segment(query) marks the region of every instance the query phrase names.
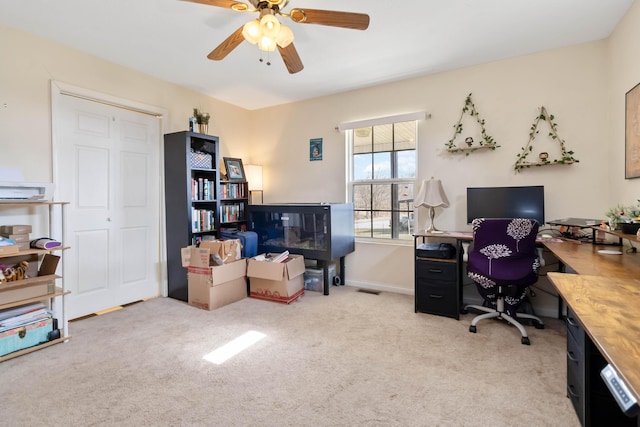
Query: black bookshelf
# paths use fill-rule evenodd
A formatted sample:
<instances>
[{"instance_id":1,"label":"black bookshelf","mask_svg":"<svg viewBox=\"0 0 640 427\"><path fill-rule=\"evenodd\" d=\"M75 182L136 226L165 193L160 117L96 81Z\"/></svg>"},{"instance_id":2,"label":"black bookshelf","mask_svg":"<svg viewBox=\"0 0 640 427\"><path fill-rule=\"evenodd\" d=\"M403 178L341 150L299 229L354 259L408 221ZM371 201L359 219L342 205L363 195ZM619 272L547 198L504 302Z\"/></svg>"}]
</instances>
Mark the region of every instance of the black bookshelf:
<instances>
[{"instance_id":1,"label":"black bookshelf","mask_svg":"<svg viewBox=\"0 0 640 427\"><path fill-rule=\"evenodd\" d=\"M168 296L183 301L188 301L187 269L182 266L180 249L195 243L206 236L218 236L220 226L219 219L220 206L219 201L220 176L219 167L219 137L184 131L164 135L164 143L166 227Z\"/></svg>"}]
</instances>

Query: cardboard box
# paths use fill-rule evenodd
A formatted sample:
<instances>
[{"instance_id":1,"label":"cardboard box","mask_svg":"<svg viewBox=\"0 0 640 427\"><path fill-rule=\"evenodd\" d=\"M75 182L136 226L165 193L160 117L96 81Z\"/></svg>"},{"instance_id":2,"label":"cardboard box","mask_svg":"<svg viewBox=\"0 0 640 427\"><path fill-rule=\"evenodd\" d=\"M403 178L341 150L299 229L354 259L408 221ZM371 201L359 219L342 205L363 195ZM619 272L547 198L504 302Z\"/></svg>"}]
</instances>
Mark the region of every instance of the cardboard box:
<instances>
[{"instance_id":1,"label":"cardboard box","mask_svg":"<svg viewBox=\"0 0 640 427\"><path fill-rule=\"evenodd\" d=\"M27 234L32 232L32 226L30 225L3 225L1 226L0 227L0 234Z\"/></svg>"},{"instance_id":2,"label":"cardboard box","mask_svg":"<svg viewBox=\"0 0 640 427\"><path fill-rule=\"evenodd\" d=\"M6 255L17 254L19 251L19 246L16 244L17 245L0 246L0 255Z\"/></svg>"},{"instance_id":3,"label":"cardboard box","mask_svg":"<svg viewBox=\"0 0 640 427\"><path fill-rule=\"evenodd\" d=\"M229 240L203 240L200 244L201 251L198 256L200 257L204 256L204 250L208 250L210 255L218 254L224 264L242 259L242 246L239 239L231 239ZM182 267L189 267L189 258L191 254L190 250L185 251L186 248L182 248ZM199 259L197 266L204 267L214 264L208 257L207 260L203 259ZM190 249L193 246L189 246Z\"/></svg>"},{"instance_id":4,"label":"cardboard box","mask_svg":"<svg viewBox=\"0 0 640 427\"><path fill-rule=\"evenodd\" d=\"M8 304L31 298L49 295L54 293L55 289L55 285L53 282L45 283L40 283L26 286L22 286L19 281L15 281L11 282L7 282L0 285L0 304Z\"/></svg>"},{"instance_id":5,"label":"cardboard box","mask_svg":"<svg viewBox=\"0 0 640 427\"><path fill-rule=\"evenodd\" d=\"M14 240L17 243L27 242L28 244L30 241L29 235L28 233L20 234L16 234L0 233L0 236Z\"/></svg>"},{"instance_id":6,"label":"cardboard box","mask_svg":"<svg viewBox=\"0 0 640 427\"><path fill-rule=\"evenodd\" d=\"M213 310L237 301L247 297L246 272L246 261L242 259L216 266L209 266L210 254L209 248L190 246L182 249L183 266L188 269L188 304L206 310Z\"/></svg>"},{"instance_id":7,"label":"cardboard box","mask_svg":"<svg viewBox=\"0 0 640 427\"><path fill-rule=\"evenodd\" d=\"M30 264L26 272L28 277L34 277L38 276L39 257L35 254L21 254L17 251L15 256L5 257L0 260L0 264L1 264L7 267L15 267L22 261L26 261Z\"/></svg>"},{"instance_id":8,"label":"cardboard box","mask_svg":"<svg viewBox=\"0 0 640 427\"><path fill-rule=\"evenodd\" d=\"M247 297L246 270L246 260L239 260L232 263L205 268L199 267L188 267L188 304L206 310L214 310L221 307L243 299Z\"/></svg>"},{"instance_id":9,"label":"cardboard box","mask_svg":"<svg viewBox=\"0 0 640 427\"><path fill-rule=\"evenodd\" d=\"M305 271L304 257L301 255L289 255L289 259L285 262L281 263L274 263L266 261L259 261L255 259L248 259L247 274L250 284L250 297L289 304L296 300L304 294L304 284L303 275Z\"/></svg>"}]
</instances>

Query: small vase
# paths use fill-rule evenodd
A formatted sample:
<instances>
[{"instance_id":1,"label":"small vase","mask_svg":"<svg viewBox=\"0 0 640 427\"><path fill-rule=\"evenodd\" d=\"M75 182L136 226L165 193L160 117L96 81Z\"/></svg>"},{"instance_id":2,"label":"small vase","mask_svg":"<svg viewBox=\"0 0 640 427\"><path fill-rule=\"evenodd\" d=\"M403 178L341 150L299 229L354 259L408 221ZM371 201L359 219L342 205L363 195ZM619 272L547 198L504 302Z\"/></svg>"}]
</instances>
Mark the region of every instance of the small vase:
<instances>
[{"instance_id":1,"label":"small vase","mask_svg":"<svg viewBox=\"0 0 640 427\"><path fill-rule=\"evenodd\" d=\"M208 133L208 124L198 124L199 129L199 133L206 134Z\"/></svg>"}]
</instances>

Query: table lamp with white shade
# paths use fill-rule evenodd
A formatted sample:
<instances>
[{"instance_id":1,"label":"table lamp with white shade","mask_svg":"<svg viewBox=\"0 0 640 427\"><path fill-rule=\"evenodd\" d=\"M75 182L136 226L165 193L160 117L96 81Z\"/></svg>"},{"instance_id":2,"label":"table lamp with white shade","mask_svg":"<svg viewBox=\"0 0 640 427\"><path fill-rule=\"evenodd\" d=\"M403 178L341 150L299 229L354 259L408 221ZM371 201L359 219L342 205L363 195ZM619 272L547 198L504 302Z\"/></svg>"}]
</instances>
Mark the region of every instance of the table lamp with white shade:
<instances>
[{"instance_id":1,"label":"table lamp with white shade","mask_svg":"<svg viewBox=\"0 0 640 427\"><path fill-rule=\"evenodd\" d=\"M421 206L429 207L429 214L430 222L429 227L424 231L427 233L443 233L434 226L435 207L441 207L445 208L449 206L449 202L443 189L441 181L432 177L428 180L423 180L421 186L414 202L414 206L418 207Z\"/></svg>"},{"instance_id":2,"label":"table lamp with white shade","mask_svg":"<svg viewBox=\"0 0 640 427\"><path fill-rule=\"evenodd\" d=\"M244 166L246 177L248 183L248 187L250 198L250 204L258 204L256 199L255 201L253 197L253 192L258 192L259 190L261 196L260 200L260 204L264 203L263 202L263 169L261 165L251 165L249 164Z\"/></svg>"}]
</instances>

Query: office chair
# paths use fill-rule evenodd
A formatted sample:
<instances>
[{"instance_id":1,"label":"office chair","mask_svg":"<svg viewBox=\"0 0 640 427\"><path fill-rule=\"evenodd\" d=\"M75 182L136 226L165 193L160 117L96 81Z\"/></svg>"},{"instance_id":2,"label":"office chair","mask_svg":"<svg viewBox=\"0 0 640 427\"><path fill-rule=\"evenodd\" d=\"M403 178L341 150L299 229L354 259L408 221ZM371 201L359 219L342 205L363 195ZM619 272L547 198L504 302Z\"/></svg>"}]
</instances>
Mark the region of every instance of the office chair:
<instances>
[{"instance_id":1,"label":"office chair","mask_svg":"<svg viewBox=\"0 0 640 427\"><path fill-rule=\"evenodd\" d=\"M468 256L467 274L474 282L484 301L483 305L466 305L465 311L470 308L484 312L473 319L469 328L470 332L475 333L477 323L481 320L491 318L503 319L517 327L522 336L521 343L529 346L530 342L524 326L515 319L531 319L537 329L544 329L542 319L530 314L515 312L527 298L528 288L538 280L538 270L541 265L535 245L539 225L535 220L519 218L497 219L477 218L472 223L474 237L473 246Z\"/></svg>"}]
</instances>

